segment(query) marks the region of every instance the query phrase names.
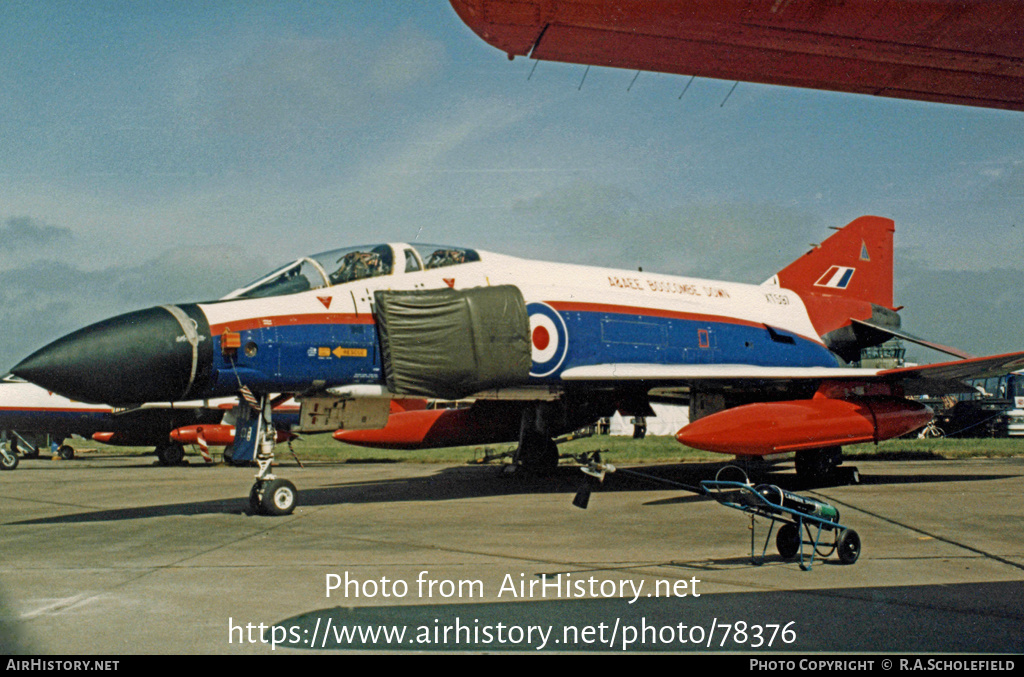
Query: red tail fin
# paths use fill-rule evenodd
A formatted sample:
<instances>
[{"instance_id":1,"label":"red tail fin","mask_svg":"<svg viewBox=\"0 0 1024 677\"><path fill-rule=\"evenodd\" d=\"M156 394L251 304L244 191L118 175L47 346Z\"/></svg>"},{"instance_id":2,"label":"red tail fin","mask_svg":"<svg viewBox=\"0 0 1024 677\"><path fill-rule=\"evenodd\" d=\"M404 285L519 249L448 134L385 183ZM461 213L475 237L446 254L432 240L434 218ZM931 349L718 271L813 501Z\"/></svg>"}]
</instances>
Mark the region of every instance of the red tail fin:
<instances>
[{"instance_id":1,"label":"red tail fin","mask_svg":"<svg viewBox=\"0 0 1024 677\"><path fill-rule=\"evenodd\" d=\"M873 216L863 216L856 219L781 271L770 281L798 293L804 302L816 331L823 337L850 326L852 318L868 320L879 312L893 316L893 244L894 222L890 219Z\"/></svg>"}]
</instances>

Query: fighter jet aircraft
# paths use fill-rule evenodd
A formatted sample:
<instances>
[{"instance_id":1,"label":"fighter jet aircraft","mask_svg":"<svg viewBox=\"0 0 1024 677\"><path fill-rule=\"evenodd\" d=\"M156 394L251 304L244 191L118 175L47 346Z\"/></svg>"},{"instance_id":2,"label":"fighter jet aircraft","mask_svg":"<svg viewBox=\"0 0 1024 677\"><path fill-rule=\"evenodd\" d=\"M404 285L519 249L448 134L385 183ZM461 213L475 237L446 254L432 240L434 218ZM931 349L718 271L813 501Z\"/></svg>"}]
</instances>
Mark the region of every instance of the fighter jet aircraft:
<instances>
[{"instance_id":1,"label":"fighter jet aircraft","mask_svg":"<svg viewBox=\"0 0 1024 677\"><path fill-rule=\"evenodd\" d=\"M393 396L473 401L518 430L517 464L536 468L550 467L559 457L553 438L615 412L650 416L650 401L689 401L691 423L680 431L678 439L691 446L747 456L796 451L799 474L814 475L830 471L839 461L841 444L888 439L925 425L933 416L927 407L905 397L918 392L964 388L960 379L1010 371L1024 365L1024 352L899 369L861 369L844 366L864 348L895 336L919 341L902 330L893 297L892 220L867 215L856 219L761 285L753 285L521 259L463 247L396 243L354 247L299 259L215 302L160 306L118 316L69 334L24 359L13 372L42 386L80 400L117 404L241 395L245 401L235 441L235 458L246 449L260 466L249 500L253 511L284 515L295 508L295 486L270 473L275 435L271 425L271 393L293 393L301 400L300 431L384 428Z\"/></svg>"}]
</instances>

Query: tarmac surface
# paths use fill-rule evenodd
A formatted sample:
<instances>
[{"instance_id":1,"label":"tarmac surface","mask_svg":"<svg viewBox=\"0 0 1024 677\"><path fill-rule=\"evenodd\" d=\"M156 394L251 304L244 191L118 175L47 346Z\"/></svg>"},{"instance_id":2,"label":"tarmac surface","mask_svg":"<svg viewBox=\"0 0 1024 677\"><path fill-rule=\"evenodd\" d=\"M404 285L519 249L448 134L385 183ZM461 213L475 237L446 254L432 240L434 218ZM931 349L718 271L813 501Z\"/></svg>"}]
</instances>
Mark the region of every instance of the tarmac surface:
<instances>
[{"instance_id":1,"label":"tarmac surface","mask_svg":"<svg viewBox=\"0 0 1024 677\"><path fill-rule=\"evenodd\" d=\"M837 506L842 524L859 532L861 556L852 566L816 554L808 570L777 555L773 533L760 566L752 561L750 516L703 497L615 473L595 490L585 511L571 505L585 478L577 467L564 465L551 477L506 476L496 467L391 463L298 465L285 458L275 472L298 485L300 505L291 516L270 517L247 514L253 469L203 465L197 456L185 467L160 467L151 456L89 456L71 461L23 460L15 471L0 473L0 652L47 654L308 654L327 650L480 652L655 651L842 653L1020 653L1024 647L1024 459L856 462L863 481L849 486L800 486L788 462L760 479ZM713 478L721 464L639 466L638 470L687 484ZM755 554L760 560L770 522L761 518L754 526ZM830 531L820 541L831 547Z\"/></svg>"}]
</instances>

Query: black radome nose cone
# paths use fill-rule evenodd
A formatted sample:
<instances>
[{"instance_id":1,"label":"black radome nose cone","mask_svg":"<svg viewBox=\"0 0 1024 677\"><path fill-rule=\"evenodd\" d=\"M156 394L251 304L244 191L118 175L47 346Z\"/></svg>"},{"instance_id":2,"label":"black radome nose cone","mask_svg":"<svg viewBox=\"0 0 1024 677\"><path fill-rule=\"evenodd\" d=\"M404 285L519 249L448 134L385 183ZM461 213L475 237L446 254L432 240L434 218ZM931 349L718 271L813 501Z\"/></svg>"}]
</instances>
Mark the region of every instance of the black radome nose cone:
<instances>
[{"instance_id":1,"label":"black radome nose cone","mask_svg":"<svg viewBox=\"0 0 1024 677\"><path fill-rule=\"evenodd\" d=\"M212 354L209 326L201 310L194 305L156 307L117 316L69 334L40 349L13 368L13 373L44 388L76 400L111 404L115 406L186 399L199 390L209 376Z\"/></svg>"}]
</instances>

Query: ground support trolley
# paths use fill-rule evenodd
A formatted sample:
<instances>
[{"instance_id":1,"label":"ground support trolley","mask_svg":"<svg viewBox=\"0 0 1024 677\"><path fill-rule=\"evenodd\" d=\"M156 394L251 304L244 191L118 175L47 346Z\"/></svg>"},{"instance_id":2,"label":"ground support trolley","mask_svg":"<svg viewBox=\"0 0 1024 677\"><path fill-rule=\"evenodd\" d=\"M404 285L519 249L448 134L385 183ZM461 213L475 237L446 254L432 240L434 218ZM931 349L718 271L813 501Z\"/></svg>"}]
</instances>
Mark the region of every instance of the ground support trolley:
<instances>
[{"instance_id":1,"label":"ground support trolley","mask_svg":"<svg viewBox=\"0 0 1024 677\"><path fill-rule=\"evenodd\" d=\"M799 554L800 568L805 571L810 570L816 554L823 559L835 552L842 564L854 564L860 555L861 545L857 532L840 524L838 510L829 504L785 491L774 485L753 485L749 483L717 480L700 481L700 486L704 493L723 505L749 514L751 518L751 558L753 563L761 565L777 521L782 523L777 532L776 545L779 554L785 559L790 559ZM760 558L756 557L755 517L771 520ZM823 532L831 534L831 545L827 544L828 538L822 539ZM805 556L805 546L810 546L809 556Z\"/></svg>"}]
</instances>

